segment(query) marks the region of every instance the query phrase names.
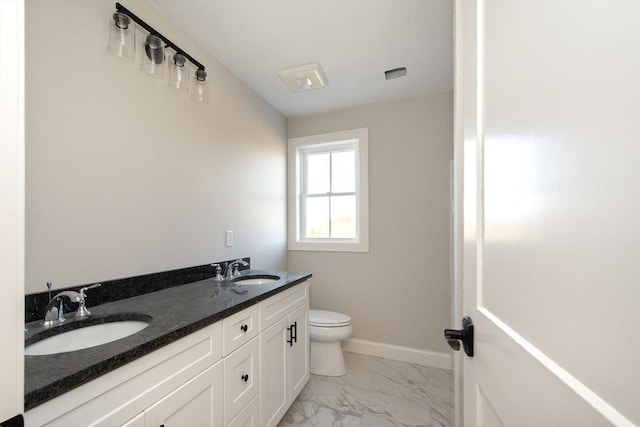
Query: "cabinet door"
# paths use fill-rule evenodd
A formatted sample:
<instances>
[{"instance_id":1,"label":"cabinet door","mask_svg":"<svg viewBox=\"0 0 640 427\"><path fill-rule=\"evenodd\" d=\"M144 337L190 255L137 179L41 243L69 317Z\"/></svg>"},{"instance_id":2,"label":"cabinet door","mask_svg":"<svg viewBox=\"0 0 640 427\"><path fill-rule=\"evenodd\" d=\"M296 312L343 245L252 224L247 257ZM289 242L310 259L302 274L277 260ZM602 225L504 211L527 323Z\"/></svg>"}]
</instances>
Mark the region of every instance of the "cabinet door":
<instances>
[{"instance_id":1,"label":"cabinet door","mask_svg":"<svg viewBox=\"0 0 640 427\"><path fill-rule=\"evenodd\" d=\"M289 394L288 396L290 404L295 399L307 382L309 378L309 347L308 324L308 313L309 307L308 304L294 311L289 318L290 327L294 327L295 337L293 346L287 347L290 353L289 362L289 376L288 380L289 386Z\"/></svg>"},{"instance_id":2,"label":"cabinet door","mask_svg":"<svg viewBox=\"0 0 640 427\"><path fill-rule=\"evenodd\" d=\"M139 414L135 417L131 419L124 424L121 425L121 427L146 427L146 415L143 411L143 413Z\"/></svg>"},{"instance_id":3,"label":"cabinet door","mask_svg":"<svg viewBox=\"0 0 640 427\"><path fill-rule=\"evenodd\" d=\"M260 427L260 397L256 396L240 413L232 422L227 425L227 427Z\"/></svg>"},{"instance_id":4,"label":"cabinet door","mask_svg":"<svg viewBox=\"0 0 640 427\"><path fill-rule=\"evenodd\" d=\"M187 382L146 410L146 427L182 427L186 426L193 427L223 427L223 363L219 362Z\"/></svg>"},{"instance_id":5,"label":"cabinet door","mask_svg":"<svg viewBox=\"0 0 640 427\"><path fill-rule=\"evenodd\" d=\"M261 383L261 415L262 425L269 427L276 426L288 408L287 381L286 383L289 352L289 345L287 341L289 337L289 318L285 317L266 330L261 333L261 370L262 374Z\"/></svg>"},{"instance_id":6,"label":"cabinet door","mask_svg":"<svg viewBox=\"0 0 640 427\"><path fill-rule=\"evenodd\" d=\"M225 372L224 373L224 385L225 389L224 398L224 413L225 425L232 421L239 413L260 391L260 342L257 337L240 348L224 359Z\"/></svg>"}]
</instances>

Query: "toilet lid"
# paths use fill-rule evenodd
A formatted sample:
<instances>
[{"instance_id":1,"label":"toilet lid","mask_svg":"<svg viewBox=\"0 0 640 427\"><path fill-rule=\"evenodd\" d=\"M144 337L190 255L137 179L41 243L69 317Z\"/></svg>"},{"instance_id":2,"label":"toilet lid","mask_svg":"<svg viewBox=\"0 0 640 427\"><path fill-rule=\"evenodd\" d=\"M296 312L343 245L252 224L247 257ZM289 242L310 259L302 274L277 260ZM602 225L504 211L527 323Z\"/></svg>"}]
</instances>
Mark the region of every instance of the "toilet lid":
<instances>
[{"instance_id":1,"label":"toilet lid","mask_svg":"<svg viewBox=\"0 0 640 427\"><path fill-rule=\"evenodd\" d=\"M351 317L347 315L340 313L328 311L318 310L309 310L309 326L330 327L334 327L347 326L351 324Z\"/></svg>"}]
</instances>

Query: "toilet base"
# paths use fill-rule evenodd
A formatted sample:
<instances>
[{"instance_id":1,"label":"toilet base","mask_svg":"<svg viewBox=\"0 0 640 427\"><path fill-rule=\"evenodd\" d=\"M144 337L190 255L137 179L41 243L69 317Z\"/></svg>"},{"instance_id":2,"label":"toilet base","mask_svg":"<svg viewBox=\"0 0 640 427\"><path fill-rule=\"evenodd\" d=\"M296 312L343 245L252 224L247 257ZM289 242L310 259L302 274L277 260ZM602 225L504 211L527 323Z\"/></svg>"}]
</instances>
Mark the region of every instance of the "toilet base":
<instances>
[{"instance_id":1,"label":"toilet base","mask_svg":"<svg viewBox=\"0 0 640 427\"><path fill-rule=\"evenodd\" d=\"M346 368L343 354L341 346L341 341L327 342L323 342L311 341L310 346L310 373L323 376L342 376L346 374Z\"/></svg>"}]
</instances>

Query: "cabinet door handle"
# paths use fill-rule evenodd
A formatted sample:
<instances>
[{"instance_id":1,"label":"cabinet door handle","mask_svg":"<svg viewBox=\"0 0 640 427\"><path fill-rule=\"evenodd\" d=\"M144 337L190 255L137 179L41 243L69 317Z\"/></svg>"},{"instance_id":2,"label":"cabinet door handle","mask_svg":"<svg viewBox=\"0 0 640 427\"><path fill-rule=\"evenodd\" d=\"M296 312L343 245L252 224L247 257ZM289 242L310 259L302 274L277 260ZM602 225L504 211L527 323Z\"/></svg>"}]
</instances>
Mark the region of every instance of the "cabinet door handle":
<instances>
[{"instance_id":1,"label":"cabinet door handle","mask_svg":"<svg viewBox=\"0 0 640 427\"><path fill-rule=\"evenodd\" d=\"M297 343L297 320L292 326L293 333L292 338L293 341Z\"/></svg>"},{"instance_id":2,"label":"cabinet door handle","mask_svg":"<svg viewBox=\"0 0 640 427\"><path fill-rule=\"evenodd\" d=\"M293 329L293 325L289 327L287 327L287 329L289 332L289 339L285 341L290 344L290 347L294 346L293 345L294 340Z\"/></svg>"},{"instance_id":3,"label":"cabinet door handle","mask_svg":"<svg viewBox=\"0 0 640 427\"><path fill-rule=\"evenodd\" d=\"M243 332L247 332L248 328L249 327L245 324L240 327L240 328Z\"/></svg>"},{"instance_id":4,"label":"cabinet door handle","mask_svg":"<svg viewBox=\"0 0 640 427\"><path fill-rule=\"evenodd\" d=\"M247 382L249 378L249 375L247 374L245 374L241 376L241 379L245 382Z\"/></svg>"}]
</instances>

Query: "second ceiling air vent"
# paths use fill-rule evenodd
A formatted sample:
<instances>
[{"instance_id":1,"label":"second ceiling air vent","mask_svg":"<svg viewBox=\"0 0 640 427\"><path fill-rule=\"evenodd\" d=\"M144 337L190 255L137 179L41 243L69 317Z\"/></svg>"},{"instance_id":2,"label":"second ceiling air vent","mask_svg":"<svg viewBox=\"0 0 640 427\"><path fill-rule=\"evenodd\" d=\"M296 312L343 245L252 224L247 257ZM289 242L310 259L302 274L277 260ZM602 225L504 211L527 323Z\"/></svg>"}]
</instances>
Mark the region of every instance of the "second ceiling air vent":
<instances>
[{"instance_id":1,"label":"second ceiling air vent","mask_svg":"<svg viewBox=\"0 0 640 427\"><path fill-rule=\"evenodd\" d=\"M385 71L385 80L389 80L397 78L404 76L406 76L407 72L406 67L401 67L393 69L392 69Z\"/></svg>"}]
</instances>

